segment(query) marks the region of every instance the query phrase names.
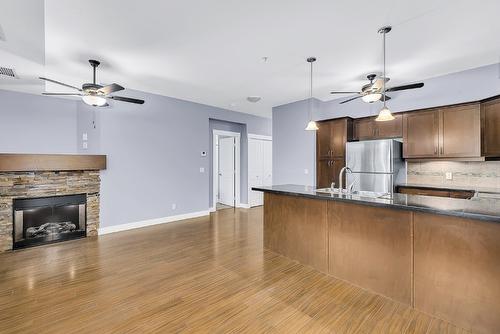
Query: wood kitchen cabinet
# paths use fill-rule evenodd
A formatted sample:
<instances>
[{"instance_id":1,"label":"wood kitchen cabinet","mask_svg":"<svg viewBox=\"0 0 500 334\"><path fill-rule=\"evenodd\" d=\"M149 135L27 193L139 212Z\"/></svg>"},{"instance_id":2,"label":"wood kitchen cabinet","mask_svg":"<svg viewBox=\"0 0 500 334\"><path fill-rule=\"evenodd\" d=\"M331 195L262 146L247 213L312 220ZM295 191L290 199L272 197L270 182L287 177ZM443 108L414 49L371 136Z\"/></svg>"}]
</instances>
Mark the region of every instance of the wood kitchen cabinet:
<instances>
[{"instance_id":1,"label":"wood kitchen cabinet","mask_svg":"<svg viewBox=\"0 0 500 334\"><path fill-rule=\"evenodd\" d=\"M345 149L347 141L352 140L352 119L348 118L341 118L327 121L318 122L318 130L316 134L317 163L316 164L316 187L321 188L329 187L333 181L337 187L339 183L338 176L340 171L345 165Z\"/></svg>"},{"instance_id":2,"label":"wood kitchen cabinet","mask_svg":"<svg viewBox=\"0 0 500 334\"><path fill-rule=\"evenodd\" d=\"M480 110L479 103L465 105L453 106L421 111L409 112L404 114L403 121L403 146L405 158L479 158L481 155L481 143Z\"/></svg>"},{"instance_id":3,"label":"wood kitchen cabinet","mask_svg":"<svg viewBox=\"0 0 500 334\"><path fill-rule=\"evenodd\" d=\"M486 157L496 157L500 156L500 97L492 100L487 101L481 104L481 117L482 149L482 155Z\"/></svg>"},{"instance_id":4,"label":"wood kitchen cabinet","mask_svg":"<svg viewBox=\"0 0 500 334\"><path fill-rule=\"evenodd\" d=\"M340 171L345 165L345 158L333 158L331 159L321 159L317 161L317 188L326 188L331 186L332 182L334 183L335 187L338 187L340 183L339 180L339 175ZM343 180L345 185L345 174Z\"/></svg>"},{"instance_id":5,"label":"wood kitchen cabinet","mask_svg":"<svg viewBox=\"0 0 500 334\"><path fill-rule=\"evenodd\" d=\"M480 104L475 104L443 108L439 110L439 157L450 157L454 158L467 157L481 157L481 151Z\"/></svg>"},{"instance_id":6,"label":"wood kitchen cabinet","mask_svg":"<svg viewBox=\"0 0 500 334\"><path fill-rule=\"evenodd\" d=\"M360 119L354 120L353 124L354 130L354 140L370 140L374 139L397 138L401 138L403 135L402 127L403 125L403 114L394 114L395 119L391 121L383 122L379 122L375 121L375 117L364 118Z\"/></svg>"},{"instance_id":7,"label":"wood kitchen cabinet","mask_svg":"<svg viewBox=\"0 0 500 334\"><path fill-rule=\"evenodd\" d=\"M437 158L439 155L439 110L435 109L433 110L429 110L405 113L403 117L403 154L404 158Z\"/></svg>"},{"instance_id":8,"label":"wood kitchen cabinet","mask_svg":"<svg viewBox=\"0 0 500 334\"><path fill-rule=\"evenodd\" d=\"M349 118L343 118L318 122L318 127L319 129L316 134L317 142L317 155L318 159L323 159L341 157L345 157L345 145L347 141L352 139L352 120Z\"/></svg>"}]
</instances>

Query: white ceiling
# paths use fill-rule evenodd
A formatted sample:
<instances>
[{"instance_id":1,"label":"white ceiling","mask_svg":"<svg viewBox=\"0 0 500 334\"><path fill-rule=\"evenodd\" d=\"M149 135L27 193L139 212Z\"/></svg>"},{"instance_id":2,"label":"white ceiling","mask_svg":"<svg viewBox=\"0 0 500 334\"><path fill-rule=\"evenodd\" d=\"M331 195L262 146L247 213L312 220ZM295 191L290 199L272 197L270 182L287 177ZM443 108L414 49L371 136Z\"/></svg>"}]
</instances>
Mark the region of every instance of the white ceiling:
<instances>
[{"instance_id":1,"label":"white ceiling","mask_svg":"<svg viewBox=\"0 0 500 334\"><path fill-rule=\"evenodd\" d=\"M308 97L308 64L304 61L309 55L318 57L315 69L315 97L323 100L332 99L329 90L358 90L369 72L380 72L382 55L381 36L376 32L380 26L391 24L394 30L387 36L388 62L387 72L392 84L416 81L500 61L500 19L500 1L432 0L411 1L407 0L354 1L258 0L247 1L221 0L210 1L202 0L105 0L68 1L58 0L42 0L3 0L0 15L0 66L14 66L21 79L0 79L0 88L39 93L45 89L52 91L65 91L54 85L44 86L34 78L42 75L78 86L91 80L91 72L86 59L95 58L104 62L97 77L101 83L117 82L128 88L179 98L263 116L270 116L271 107ZM262 95L262 100L255 104L245 101L248 95ZM269 57L267 62L262 62L262 57Z\"/></svg>"}]
</instances>

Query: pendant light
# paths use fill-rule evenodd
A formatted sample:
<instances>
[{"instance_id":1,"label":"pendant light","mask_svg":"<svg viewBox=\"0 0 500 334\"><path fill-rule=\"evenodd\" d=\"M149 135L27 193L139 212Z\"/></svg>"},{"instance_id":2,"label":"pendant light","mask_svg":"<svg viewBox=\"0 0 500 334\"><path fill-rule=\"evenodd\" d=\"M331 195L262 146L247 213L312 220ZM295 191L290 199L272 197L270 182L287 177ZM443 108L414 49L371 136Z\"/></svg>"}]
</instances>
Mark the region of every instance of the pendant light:
<instances>
[{"instance_id":1,"label":"pendant light","mask_svg":"<svg viewBox=\"0 0 500 334\"><path fill-rule=\"evenodd\" d=\"M391 112L388 108L386 102L386 34L391 31L392 27L390 26L384 26L377 31L383 35L383 78L382 76L383 85L382 96L384 105L375 121L383 122L381 121L390 121L395 119Z\"/></svg>"},{"instance_id":2,"label":"pendant light","mask_svg":"<svg viewBox=\"0 0 500 334\"><path fill-rule=\"evenodd\" d=\"M310 131L315 131L319 130L319 129L315 121L314 122L312 118L313 108L313 99L312 101L313 95L313 64L316 60L316 58L314 57L310 57L306 59L308 60L306 61L310 63L310 89L309 110L309 121L305 129L305 130Z\"/></svg>"}]
</instances>

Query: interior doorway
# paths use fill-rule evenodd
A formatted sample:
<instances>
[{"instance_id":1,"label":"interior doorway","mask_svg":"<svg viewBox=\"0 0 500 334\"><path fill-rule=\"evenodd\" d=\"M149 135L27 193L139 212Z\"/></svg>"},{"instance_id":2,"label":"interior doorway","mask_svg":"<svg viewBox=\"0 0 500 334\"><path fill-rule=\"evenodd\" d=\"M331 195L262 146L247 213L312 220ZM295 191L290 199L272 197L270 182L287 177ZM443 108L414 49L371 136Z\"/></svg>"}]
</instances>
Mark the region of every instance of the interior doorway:
<instances>
[{"instance_id":1,"label":"interior doorway","mask_svg":"<svg viewBox=\"0 0 500 334\"><path fill-rule=\"evenodd\" d=\"M213 150L214 154L213 161L213 208L217 210L232 208L239 206L240 200L239 193L240 195L240 134L235 132L217 130L213 130Z\"/></svg>"}]
</instances>

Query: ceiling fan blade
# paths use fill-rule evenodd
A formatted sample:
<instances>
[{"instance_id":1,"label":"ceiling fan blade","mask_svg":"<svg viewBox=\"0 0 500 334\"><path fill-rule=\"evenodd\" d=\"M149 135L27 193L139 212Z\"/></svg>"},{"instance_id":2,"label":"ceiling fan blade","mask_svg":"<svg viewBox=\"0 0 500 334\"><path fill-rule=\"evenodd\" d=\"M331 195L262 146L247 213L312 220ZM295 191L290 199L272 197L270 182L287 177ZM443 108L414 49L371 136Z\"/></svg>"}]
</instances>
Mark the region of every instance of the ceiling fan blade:
<instances>
[{"instance_id":1,"label":"ceiling fan blade","mask_svg":"<svg viewBox=\"0 0 500 334\"><path fill-rule=\"evenodd\" d=\"M412 84L397 86L389 88L386 89L387 92L391 92L405 90L420 88L424 87L424 83L414 83L416 84Z\"/></svg>"},{"instance_id":2,"label":"ceiling fan blade","mask_svg":"<svg viewBox=\"0 0 500 334\"><path fill-rule=\"evenodd\" d=\"M43 77L39 77L39 79L47 81L60 85L70 88L75 89L79 91L82 91L82 89L76 87L71 85L67 84L54 80Z\"/></svg>"},{"instance_id":3,"label":"ceiling fan blade","mask_svg":"<svg viewBox=\"0 0 500 334\"><path fill-rule=\"evenodd\" d=\"M112 84L108 85L101 88L97 91L105 95L111 94L111 93L123 90L125 88L115 83Z\"/></svg>"},{"instance_id":4,"label":"ceiling fan blade","mask_svg":"<svg viewBox=\"0 0 500 334\"><path fill-rule=\"evenodd\" d=\"M331 91L330 94L359 94L359 92L351 92L353 91L349 92L335 91Z\"/></svg>"},{"instance_id":5,"label":"ceiling fan blade","mask_svg":"<svg viewBox=\"0 0 500 334\"><path fill-rule=\"evenodd\" d=\"M358 96L351 98L347 100L341 102L338 104L343 104L354 100L357 99L361 98L363 96Z\"/></svg>"},{"instance_id":6,"label":"ceiling fan blade","mask_svg":"<svg viewBox=\"0 0 500 334\"><path fill-rule=\"evenodd\" d=\"M118 96L110 96L106 97L108 98L119 101L132 103L139 104L144 104L145 101L143 100L131 98Z\"/></svg>"},{"instance_id":7,"label":"ceiling fan blade","mask_svg":"<svg viewBox=\"0 0 500 334\"><path fill-rule=\"evenodd\" d=\"M42 92L42 95L55 96L83 96L82 94L72 93L56 93Z\"/></svg>"}]
</instances>

